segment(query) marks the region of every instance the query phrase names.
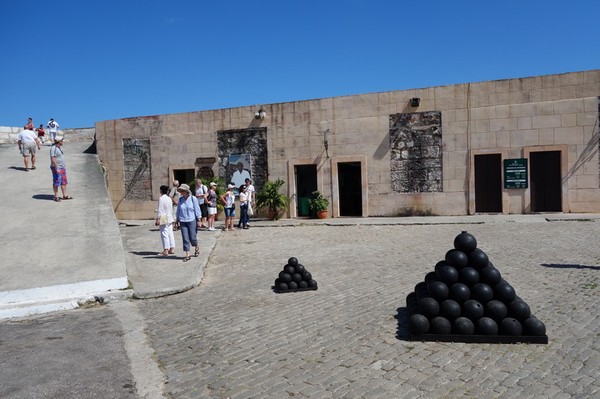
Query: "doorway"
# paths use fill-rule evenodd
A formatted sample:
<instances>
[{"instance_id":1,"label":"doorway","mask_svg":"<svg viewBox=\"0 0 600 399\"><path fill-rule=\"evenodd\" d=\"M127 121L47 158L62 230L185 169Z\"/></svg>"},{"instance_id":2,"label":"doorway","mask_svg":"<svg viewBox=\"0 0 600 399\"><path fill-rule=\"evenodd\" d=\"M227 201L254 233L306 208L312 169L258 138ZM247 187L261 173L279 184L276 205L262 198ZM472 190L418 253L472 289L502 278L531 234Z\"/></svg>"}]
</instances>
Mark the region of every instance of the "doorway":
<instances>
[{"instance_id":1,"label":"doorway","mask_svg":"<svg viewBox=\"0 0 600 399\"><path fill-rule=\"evenodd\" d=\"M502 213L502 182L501 159L501 154L474 155L475 187L475 209L476 213Z\"/></svg>"},{"instance_id":2,"label":"doorway","mask_svg":"<svg viewBox=\"0 0 600 399\"><path fill-rule=\"evenodd\" d=\"M297 198L297 216L302 216L306 217L310 216L310 211L308 207L308 201L311 196L312 192L317 190L317 170L316 165L312 164L306 165L297 165L294 167L295 171L295 179Z\"/></svg>"},{"instance_id":3,"label":"doorway","mask_svg":"<svg viewBox=\"0 0 600 399\"><path fill-rule=\"evenodd\" d=\"M530 152L530 174L531 196L531 212L558 212L562 211L561 172L561 151L540 151L540 152Z\"/></svg>"},{"instance_id":4,"label":"doorway","mask_svg":"<svg viewBox=\"0 0 600 399\"><path fill-rule=\"evenodd\" d=\"M177 169L173 170L173 176L174 180L178 180L180 184L189 184L194 181L195 177L195 169Z\"/></svg>"},{"instance_id":5,"label":"doorway","mask_svg":"<svg viewBox=\"0 0 600 399\"><path fill-rule=\"evenodd\" d=\"M338 170L339 204L340 216L349 216L362 217L362 192L361 169L361 162L344 162L337 164Z\"/></svg>"}]
</instances>

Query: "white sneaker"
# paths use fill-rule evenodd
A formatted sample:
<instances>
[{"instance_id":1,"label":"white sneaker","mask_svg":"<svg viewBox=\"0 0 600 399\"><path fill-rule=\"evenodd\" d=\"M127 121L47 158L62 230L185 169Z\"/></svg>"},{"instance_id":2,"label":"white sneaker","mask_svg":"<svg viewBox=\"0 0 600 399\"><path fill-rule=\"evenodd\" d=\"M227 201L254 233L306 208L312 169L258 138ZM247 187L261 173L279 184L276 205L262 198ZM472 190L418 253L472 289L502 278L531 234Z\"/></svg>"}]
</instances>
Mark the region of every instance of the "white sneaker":
<instances>
[{"instance_id":1,"label":"white sneaker","mask_svg":"<svg viewBox=\"0 0 600 399\"><path fill-rule=\"evenodd\" d=\"M210 227L206 230L211 231L215 231L216 229L212 227Z\"/></svg>"}]
</instances>

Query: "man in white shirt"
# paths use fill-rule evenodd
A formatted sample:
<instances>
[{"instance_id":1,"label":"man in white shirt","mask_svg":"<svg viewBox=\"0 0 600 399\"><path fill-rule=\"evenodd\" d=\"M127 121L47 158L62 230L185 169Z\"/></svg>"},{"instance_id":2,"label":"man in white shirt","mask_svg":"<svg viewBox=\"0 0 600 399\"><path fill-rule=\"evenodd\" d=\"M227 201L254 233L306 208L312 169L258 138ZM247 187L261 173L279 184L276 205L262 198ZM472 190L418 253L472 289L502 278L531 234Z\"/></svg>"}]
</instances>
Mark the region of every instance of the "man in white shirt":
<instances>
[{"instance_id":1,"label":"man in white shirt","mask_svg":"<svg viewBox=\"0 0 600 399\"><path fill-rule=\"evenodd\" d=\"M36 148L40 150L40 142L37 137L36 133L31 130L25 129L19 133L17 140L18 146L21 153L24 161L25 171L29 171L29 156L31 155L32 170L36 169L35 163L37 158L35 156L36 152Z\"/></svg>"},{"instance_id":2,"label":"man in white shirt","mask_svg":"<svg viewBox=\"0 0 600 399\"><path fill-rule=\"evenodd\" d=\"M59 124L52 118L49 119L51 120L47 123L47 127L49 131L50 140L53 144L54 143L59 128Z\"/></svg>"}]
</instances>

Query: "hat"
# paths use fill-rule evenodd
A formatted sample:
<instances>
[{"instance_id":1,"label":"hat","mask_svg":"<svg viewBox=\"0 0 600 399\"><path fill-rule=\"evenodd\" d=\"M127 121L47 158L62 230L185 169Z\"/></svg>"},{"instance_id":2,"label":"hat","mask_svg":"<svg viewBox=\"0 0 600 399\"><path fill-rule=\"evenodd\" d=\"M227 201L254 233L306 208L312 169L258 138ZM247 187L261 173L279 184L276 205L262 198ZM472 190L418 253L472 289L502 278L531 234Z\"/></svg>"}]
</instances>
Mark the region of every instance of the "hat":
<instances>
[{"instance_id":1,"label":"hat","mask_svg":"<svg viewBox=\"0 0 600 399\"><path fill-rule=\"evenodd\" d=\"M56 142L62 142L64 139L64 137L62 136L56 136L54 140Z\"/></svg>"},{"instance_id":2,"label":"hat","mask_svg":"<svg viewBox=\"0 0 600 399\"><path fill-rule=\"evenodd\" d=\"M235 187L235 185L231 184L230 183L227 187L229 188L227 189L234 189Z\"/></svg>"},{"instance_id":3,"label":"hat","mask_svg":"<svg viewBox=\"0 0 600 399\"><path fill-rule=\"evenodd\" d=\"M212 186L216 186L218 185L214 182L211 182L210 184L211 188Z\"/></svg>"},{"instance_id":4,"label":"hat","mask_svg":"<svg viewBox=\"0 0 600 399\"><path fill-rule=\"evenodd\" d=\"M178 188L177 190L180 191L185 191L189 193L191 193L191 191L189 185L185 184L181 184Z\"/></svg>"}]
</instances>

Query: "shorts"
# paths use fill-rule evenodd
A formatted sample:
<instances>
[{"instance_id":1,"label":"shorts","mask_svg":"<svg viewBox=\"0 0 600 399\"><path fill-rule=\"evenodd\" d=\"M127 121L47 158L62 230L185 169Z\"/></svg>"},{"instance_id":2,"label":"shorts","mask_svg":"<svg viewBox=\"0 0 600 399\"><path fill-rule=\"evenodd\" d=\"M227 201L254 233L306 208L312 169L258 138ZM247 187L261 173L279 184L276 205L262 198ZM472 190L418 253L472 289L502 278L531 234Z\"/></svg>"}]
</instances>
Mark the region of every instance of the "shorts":
<instances>
[{"instance_id":1,"label":"shorts","mask_svg":"<svg viewBox=\"0 0 600 399\"><path fill-rule=\"evenodd\" d=\"M216 215L217 213L217 207L213 207L209 206L207 207L208 209L208 215Z\"/></svg>"},{"instance_id":2,"label":"shorts","mask_svg":"<svg viewBox=\"0 0 600 399\"><path fill-rule=\"evenodd\" d=\"M34 156L36 153L36 144L34 143L24 143L22 144L21 153L23 157L27 157L30 155Z\"/></svg>"},{"instance_id":3,"label":"shorts","mask_svg":"<svg viewBox=\"0 0 600 399\"><path fill-rule=\"evenodd\" d=\"M65 168L57 170L54 166L51 166L51 168L53 179L53 185L59 187L57 186L68 185L66 170Z\"/></svg>"},{"instance_id":4,"label":"shorts","mask_svg":"<svg viewBox=\"0 0 600 399\"><path fill-rule=\"evenodd\" d=\"M234 217L235 215L235 208L224 208L225 216L228 217Z\"/></svg>"},{"instance_id":5,"label":"shorts","mask_svg":"<svg viewBox=\"0 0 600 399\"><path fill-rule=\"evenodd\" d=\"M208 213L207 206L206 202L198 205L201 211L202 217L206 217Z\"/></svg>"}]
</instances>

